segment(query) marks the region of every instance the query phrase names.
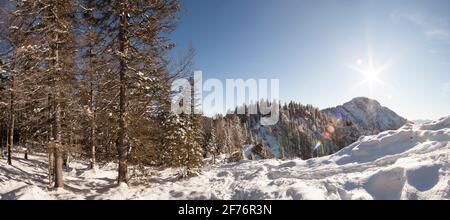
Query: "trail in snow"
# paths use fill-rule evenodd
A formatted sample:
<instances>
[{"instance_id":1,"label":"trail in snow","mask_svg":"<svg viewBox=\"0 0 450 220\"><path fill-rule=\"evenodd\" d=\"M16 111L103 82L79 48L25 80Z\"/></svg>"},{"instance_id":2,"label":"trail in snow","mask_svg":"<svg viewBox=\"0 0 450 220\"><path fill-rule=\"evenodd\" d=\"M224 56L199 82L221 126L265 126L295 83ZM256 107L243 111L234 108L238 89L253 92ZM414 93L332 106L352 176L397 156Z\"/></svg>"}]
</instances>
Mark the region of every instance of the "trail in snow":
<instances>
[{"instance_id":1,"label":"trail in snow","mask_svg":"<svg viewBox=\"0 0 450 220\"><path fill-rule=\"evenodd\" d=\"M31 156L29 162L15 157L14 166L7 166L3 160L0 163L0 199L450 199L450 117L434 122L418 125L410 123L395 131L388 131L372 136L363 137L353 144L333 155L304 161L299 159L293 160L276 160L244 161L233 164L226 164L204 168L200 176L180 181L175 178L176 171L171 169L159 170L148 168L155 175L144 180L135 180L133 186L114 186L116 177L116 164L111 163L96 170L87 170L88 164L76 162L71 164L73 169L65 174L66 186L64 190L54 191L47 188L46 166L46 156Z\"/></svg>"}]
</instances>

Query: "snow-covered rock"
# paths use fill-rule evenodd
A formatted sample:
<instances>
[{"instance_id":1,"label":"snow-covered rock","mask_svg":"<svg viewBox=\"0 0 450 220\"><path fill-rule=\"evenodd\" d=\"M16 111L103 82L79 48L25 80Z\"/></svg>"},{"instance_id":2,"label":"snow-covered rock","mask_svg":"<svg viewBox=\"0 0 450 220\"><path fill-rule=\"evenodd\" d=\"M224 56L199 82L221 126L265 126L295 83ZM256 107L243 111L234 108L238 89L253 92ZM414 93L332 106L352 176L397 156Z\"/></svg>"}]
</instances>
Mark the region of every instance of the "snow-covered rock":
<instances>
[{"instance_id":1,"label":"snow-covered rock","mask_svg":"<svg viewBox=\"0 0 450 220\"><path fill-rule=\"evenodd\" d=\"M357 126L360 130L362 134L366 135L388 130L395 130L399 128L405 124L407 120L398 115L394 112L388 108L381 105L378 101L374 100L364 97L358 97L342 105L338 106L334 108L329 108L321 111L330 117L345 121L349 120Z\"/></svg>"}]
</instances>

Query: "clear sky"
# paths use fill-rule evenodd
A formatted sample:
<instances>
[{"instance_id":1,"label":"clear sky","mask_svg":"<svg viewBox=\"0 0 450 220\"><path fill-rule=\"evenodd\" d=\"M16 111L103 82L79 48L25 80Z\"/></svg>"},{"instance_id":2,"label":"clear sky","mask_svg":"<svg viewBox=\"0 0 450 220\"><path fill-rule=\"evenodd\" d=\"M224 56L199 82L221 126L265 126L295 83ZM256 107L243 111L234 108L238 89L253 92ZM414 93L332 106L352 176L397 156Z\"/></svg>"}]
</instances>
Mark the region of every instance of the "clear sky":
<instances>
[{"instance_id":1,"label":"clear sky","mask_svg":"<svg viewBox=\"0 0 450 220\"><path fill-rule=\"evenodd\" d=\"M450 1L446 0L306 0L181 0L183 10L177 30L173 33L172 38L181 51L191 42L196 51L195 68L203 71L204 78L218 78L222 80L230 78L273 78L280 79L280 97L283 102L293 100L323 108L339 105L355 97L365 96L377 99L381 104L390 108L408 119L436 119L450 114ZM372 54L373 68L369 67L369 50ZM369 73L385 67L374 76ZM362 69L363 75L353 69Z\"/></svg>"}]
</instances>

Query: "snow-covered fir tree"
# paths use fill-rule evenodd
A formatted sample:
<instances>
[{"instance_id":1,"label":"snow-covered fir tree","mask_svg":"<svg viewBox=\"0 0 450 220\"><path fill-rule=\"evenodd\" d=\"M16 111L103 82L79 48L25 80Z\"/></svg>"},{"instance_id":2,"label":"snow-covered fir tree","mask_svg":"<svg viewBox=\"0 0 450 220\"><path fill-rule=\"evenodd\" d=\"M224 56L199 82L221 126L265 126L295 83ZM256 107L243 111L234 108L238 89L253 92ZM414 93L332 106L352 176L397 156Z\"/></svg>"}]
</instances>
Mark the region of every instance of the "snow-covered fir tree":
<instances>
[{"instance_id":1,"label":"snow-covered fir tree","mask_svg":"<svg viewBox=\"0 0 450 220\"><path fill-rule=\"evenodd\" d=\"M211 130L208 138L206 144L205 150L207 153L206 152L206 157L211 157L212 159L212 163L215 164L216 162L216 157L218 153L218 144L217 139L216 132L215 128L211 128Z\"/></svg>"}]
</instances>

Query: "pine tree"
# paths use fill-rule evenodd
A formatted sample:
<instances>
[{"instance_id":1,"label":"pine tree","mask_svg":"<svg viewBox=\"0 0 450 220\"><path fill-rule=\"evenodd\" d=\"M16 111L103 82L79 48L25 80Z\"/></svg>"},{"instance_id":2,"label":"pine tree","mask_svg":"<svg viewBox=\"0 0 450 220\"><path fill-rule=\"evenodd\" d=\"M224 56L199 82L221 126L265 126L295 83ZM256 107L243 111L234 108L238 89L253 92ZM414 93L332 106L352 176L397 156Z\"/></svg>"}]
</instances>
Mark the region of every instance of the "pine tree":
<instances>
[{"instance_id":1,"label":"pine tree","mask_svg":"<svg viewBox=\"0 0 450 220\"><path fill-rule=\"evenodd\" d=\"M12 151L14 143L15 120L15 118L15 91L14 83L15 85L14 75L10 75L10 92L9 115L8 136L7 141L8 139L7 150L7 163L12 166Z\"/></svg>"},{"instance_id":2,"label":"pine tree","mask_svg":"<svg viewBox=\"0 0 450 220\"><path fill-rule=\"evenodd\" d=\"M80 37L81 59L83 64L80 73L80 87L78 90L80 100L78 100L81 110L86 121L85 126L89 128L86 134L83 128L83 136L87 136L85 146L85 148L90 156L90 167L95 168L97 161L96 157L98 133L97 127L97 117L100 106L98 101L100 93L100 85L105 81L104 78L105 72L103 67L106 65L106 58L101 53L103 36L99 23L101 19L95 16L100 13L98 2L97 0L80 0L80 5L81 17L79 20L79 29L83 30Z\"/></svg>"},{"instance_id":3,"label":"pine tree","mask_svg":"<svg viewBox=\"0 0 450 220\"><path fill-rule=\"evenodd\" d=\"M181 171L181 177L187 177L197 175L199 171L198 169L201 165L203 157L201 146L199 142L199 137L197 133L196 127L193 120L192 115L184 114L179 115L180 121L180 130L184 132L182 132L181 143L178 147L179 149L178 151L180 155L181 161L180 160L182 170Z\"/></svg>"},{"instance_id":4,"label":"pine tree","mask_svg":"<svg viewBox=\"0 0 450 220\"><path fill-rule=\"evenodd\" d=\"M179 10L178 2L174 0L162 0L158 1L138 0L104 0L99 4L102 8L102 12L104 16L102 20L102 27L105 31L109 39L105 42L107 50L102 52L113 51L110 61L110 74L115 75L117 80L115 82L118 88L117 113L114 117L118 124L116 144L119 162L118 177L118 183L127 183L129 178L127 176L129 153L132 149L132 145L138 143L133 143L135 138L129 136L133 132L129 126L133 114L141 114L146 111L149 101L148 95L158 88L153 79L167 74L166 61L164 57L168 51L173 47L164 36L174 28L175 14Z\"/></svg>"},{"instance_id":5,"label":"pine tree","mask_svg":"<svg viewBox=\"0 0 450 220\"><path fill-rule=\"evenodd\" d=\"M17 75L10 70L9 71L5 71L9 69L4 65L2 63L0 70L2 74L2 82L3 94L0 95L7 98L2 103L6 107L4 112L7 113L7 118L4 120L8 122L7 123L6 151L8 165L12 165L12 156L14 144L14 135L15 127L16 113L15 109L16 105L15 100L16 100L15 75Z\"/></svg>"},{"instance_id":6,"label":"pine tree","mask_svg":"<svg viewBox=\"0 0 450 220\"><path fill-rule=\"evenodd\" d=\"M6 108L8 105L5 99L6 96L5 91L6 90L5 81L7 79L6 75L6 71L4 69L4 57L0 55L0 112L7 112ZM4 156L4 151L6 147L6 135L7 125L5 114L0 114L0 156L3 160ZM4 37L4 33L7 32L7 25L0 23L0 48L5 48L3 45L5 40ZM7 20L7 16L5 12L7 10L0 11L0 20L4 21ZM7 1L0 1L0 8L7 9ZM3 49L0 51L2 55L4 53Z\"/></svg>"},{"instance_id":7,"label":"pine tree","mask_svg":"<svg viewBox=\"0 0 450 220\"><path fill-rule=\"evenodd\" d=\"M48 109L50 112L52 134L49 145L50 151L53 151L55 162L54 166L55 182L55 187L63 187L64 183L62 170L63 158L63 115L64 113L63 106L71 106L66 102L74 77L72 69L74 58L73 26L74 10L74 6L70 0L48 0L36 1L17 0L14 15L21 23L11 28L18 29L17 32L22 34L27 37L20 45L14 48L16 52L20 52L26 57L33 61L35 65L27 67L27 79L29 83L33 83L35 88L33 96L42 95L43 90L47 95L48 99ZM39 100L43 100L42 96ZM49 166L53 166L50 162Z\"/></svg>"},{"instance_id":8,"label":"pine tree","mask_svg":"<svg viewBox=\"0 0 450 220\"><path fill-rule=\"evenodd\" d=\"M212 156L213 162L214 165L216 163L216 159L218 148L218 146L216 132L215 128L212 128L208 139L207 141L206 150L208 152L208 156Z\"/></svg>"},{"instance_id":9,"label":"pine tree","mask_svg":"<svg viewBox=\"0 0 450 220\"><path fill-rule=\"evenodd\" d=\"M186 133L182 126L184 125L181 120L180 115L171 113L172 112L163 111L160 116L163 122L162 129L165 133L164 138L161 142L161 148L160 152L162 164L167 167L182 167L183 163L183 159L181 150L180 150L184 143L186 137Z\"/></svg>"},{"instance_id":10,"label":"pine tree","mask_svg":"<svg viewBox=\"0 0 450 220\"><path fill-rule=\"evenodd\" d=\"M164 130L166 131L166 135L163 141L163 148L162 152L164 164L167 166L180 168L180 177L189 177L198 174L199 170L198 168L201 166L203 157L203 151L201 145L200 120L199 116L194 113L195 101L191 99L191 114L183 113L179 114L175 114L171 112L162 112L164 120ZM195 99L194 91L192 93L190 98Z\"/></svg>"},{"instance_id":11,"label":"pine tree","mask_svg":"<svg viewBox=\"0 0 450 220\"><path fill-rule=\"evenodd\" d=\"M3 112L7 112L7 105L8 107L7 100L4 98L7 97L6 90L6 83L7 79L6 72L4 69L3 65L4 65L2 60L0 60L0 111ZM4 155L4 149L7 148L7 124L5 114L1 114L0 117L0 140L1 156L3 159Z\"/></svg>"},{"instance_id":12,"label":"pine tree","mask_svg":"<svg viewBox=\"0 0 450 220\"><path fill-rule=\"evenodd\" d=\"M203 150L201 146L201 141L202 135L200 129L200 116L197 111L199 106L198 91L196 91L194 86L196 82L194 78L190 76L189 81L191 85L191 114L187 115L181 115L185 117L188 138L185 148L186 148L187 160L185 165L186 169L186 175L188 176L197 175L199 172L198 168L202 165L203 155Z\"/></svg>"}]
</instances>

